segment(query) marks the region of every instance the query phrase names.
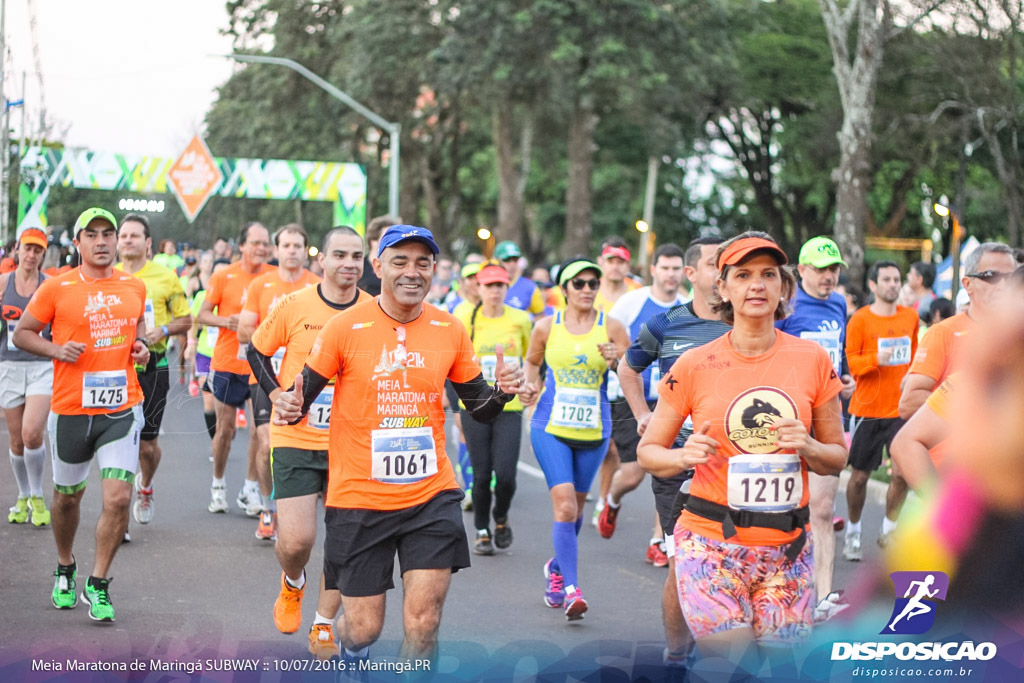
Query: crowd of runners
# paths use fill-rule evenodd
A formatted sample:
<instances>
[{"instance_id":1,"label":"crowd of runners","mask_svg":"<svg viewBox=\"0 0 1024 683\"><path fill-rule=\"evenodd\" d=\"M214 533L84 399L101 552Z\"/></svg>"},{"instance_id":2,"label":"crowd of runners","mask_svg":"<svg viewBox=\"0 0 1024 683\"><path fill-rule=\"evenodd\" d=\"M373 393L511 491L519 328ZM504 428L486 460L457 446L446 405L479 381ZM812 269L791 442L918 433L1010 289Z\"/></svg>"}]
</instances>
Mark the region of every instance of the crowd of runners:
<instances>
[{"instance_id":1,"label":"crowd of runners","mask_svg":"<svg viewBox=\"0 0 1024 683\"><path fill-rule=\"evenodd\" d=\"M1012 509L1024 495L998 478L972 475L951 420L959 394L977 397L998 381L975 344L1003 335L1020 356L1018 329L999 322L1020 311L1024 282L1017 252L1000 243L982 243L963 260L961 311L934 295L934 266L885 260L869 265L867 302L844 277L845 262L835 241L820 235L803 244L795 266L771 236L758 232L658 246L647 273L635 274L626 242L609 237L596 252L528 272L517 244L502 241L490 256L470 255L461 266L444 256L430 231L387 216L369 222L365 237L350 227L334 227L314 246L302 225L245 225L236 239L182 260L165 240L153 258L154 236L145 217L91 208L72 227L78 265L48 277L41 272L48 236L34 227L19 233L13 269L1 275L0 397L10 435L10 460L19 492L7 521L52 528L57 554L52 604L70 610L82 599L95 622L115 621L108 576L118 547L130 539L129 522L150 525L175 497L158 486L162 420L170 385L172 348L181 360L178 378L201 401L213 462L208 513L225 514L231 507L225 464L238 428L248 427L248 463L234 503L255 521L255 537L273 543L281 569L279 598L266 611L282 634L299 631L308 571L318 590L308 649L319 658L365 659L382 628L397 553L403 585L404 658L435 657L442 609L453 574L471 565L471 554L495 555L513 545L517 467L524 436L544 473L552 504L551 550L537 598L575 622L589 611L579 541L591 485L599 480L592 520L602 538L612 538L622 506L650 472L654 501L651 536L636 547L649 564L669 567L662 598L666 666L686 667L694 656L742 657L763 647L796 644L848 605L833 584L834 560L859 562L866 536L861 520L869 478L885 464L888 471L885 517L875 541L896 557L903 551L898 526L908 491L963 497L964 480L978 482L971 497L982 511ZM81 502L93 460L100 470L102 501L91 570L81 581L74 551ZM323 567L308 567L322 513L326 527ZM43 484L47 435L54 487ZM835 517L836 495L845 495L849 520ZM452 433L460 442L454 463L445 453ZM851 470L843 492L838 474ZM999 420L998 409L977 420Z\"/></svg>"}]
</instances>

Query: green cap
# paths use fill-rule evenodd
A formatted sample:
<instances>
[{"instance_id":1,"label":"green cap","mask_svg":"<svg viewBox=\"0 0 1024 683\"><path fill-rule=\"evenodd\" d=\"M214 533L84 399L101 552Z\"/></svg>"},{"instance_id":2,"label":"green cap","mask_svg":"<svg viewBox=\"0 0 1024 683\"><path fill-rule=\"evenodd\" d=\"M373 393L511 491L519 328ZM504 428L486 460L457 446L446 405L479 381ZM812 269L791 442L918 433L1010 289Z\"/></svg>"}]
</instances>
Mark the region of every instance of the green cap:
<instances>
[{"instance_id":1,"label":"green cap","mask_svg":"<svg viewBox=\"0 0 1024 683\"><path fill-rule=\"evenodd\" d=\"M86 210L79 216L75 224L73 232L76 238L80 231L89 226L91 222L97 219L107 220L116 230L119 224L113 214L101 208L94 207Z\"/></svg>"},{"instance_id":2,"label":"green cap","mask_svg":"<svg viewBox=\"0 0 1024 683\"><path fill-rule=\"evenodd\" d=\"M595 263L589 260L581 259L582 260L572 261L559 271L558 276L558 284L562 286L581 272L585 270L594 270L598 272L599 276L603 276L603 269Z\"/></svg>"},{"instance_id":3,"label":"green cap","mask_svg":"<svg viewBox=\"0 0 1024 683\"><path fill-rule=\"evenodd\" d=\"M830 238L823 236L817 236L807 241L800 250L798 263L812 266L818 268L824 268L836 264L848 267L847 263L842 259L838 245Z\"/></svg>"},{"instance_id":4,"label":"green cap","mask_svg":"<svg viewBox=\"0 0 1024 683\"><path fill-rule=\"evenodd\" d=\"M497 260L502 261L512 258L517 258L521 257L521 252L518 246L513 241L504 241L496 245L494 256Z\"/></svg>"},{"instance_id":5,"label":"green cap","mask_svg":"<svg viewBox=\"0 0 1024 683\"><path fill-rule=\"evenodd\" d=\"M463 279L474 276L477 274L484 264L479 262L465 264L461 269L460 274Z\"/></svg>"}]
</instances>

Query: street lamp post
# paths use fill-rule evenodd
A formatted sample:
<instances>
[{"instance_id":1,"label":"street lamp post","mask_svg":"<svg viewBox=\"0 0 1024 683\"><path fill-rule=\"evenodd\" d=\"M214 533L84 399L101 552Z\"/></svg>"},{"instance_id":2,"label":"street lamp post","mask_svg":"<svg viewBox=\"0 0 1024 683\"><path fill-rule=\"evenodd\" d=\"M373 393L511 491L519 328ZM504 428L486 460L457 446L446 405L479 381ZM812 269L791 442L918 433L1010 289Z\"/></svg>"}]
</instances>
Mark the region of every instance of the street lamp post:
<instances>
[{"instance_id":1,"label":"street lamp post","mask_svg":"<svg viewBox=\"0 0 1024 683\"><path fill-rule=\"evenodd\" d=\"M273 64L292 69L311 81L332 96L345 104L382 129L388 131L390 140L389 188L388 214L396 217L399 213L399 165L401 124L389 121L366 107L298 62L285 58L234 53L225 56L236 61Z\"/></svg>"},{"instance_id":2,"label":"street lamp post","mask_svg":"<svg viewBox=\"0 0 1024 683\"><path fill-rule=\"evenodd\" d=\"M960 282L960 259L961 243L963 236L963 229L955 212L951 211L945 202L945 196L940 202L934 204L934 210L945 222L948 217L951 221L952 225L950 244L952 254L951 299L955 301L959 288Z\"/></svg>"}]
</instances>

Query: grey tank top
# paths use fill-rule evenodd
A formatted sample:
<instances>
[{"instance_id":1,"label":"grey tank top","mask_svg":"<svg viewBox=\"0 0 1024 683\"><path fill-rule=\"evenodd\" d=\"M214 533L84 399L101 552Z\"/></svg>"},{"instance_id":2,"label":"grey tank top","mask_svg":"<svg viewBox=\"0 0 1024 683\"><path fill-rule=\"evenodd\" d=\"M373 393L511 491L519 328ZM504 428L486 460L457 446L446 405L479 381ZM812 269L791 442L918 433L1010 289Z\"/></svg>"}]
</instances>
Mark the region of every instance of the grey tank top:
<instances>
[{"instance_id":1,"label":"grey tank top","mask_svg":"<svg viewBox=\"0 0 1024 683\"><path fill-rule=\"evenodd\" d=\"M31 298L20 295L17 291L15 281L15 273L11 272L1 297L0 302L2 306L2 329L0 329L0 362L9 361L49 361L49 360L20 349L13 344L12 337L15 326L23 314ZM51 339L51 331L48 324L43 331L43 335L47 340ZM39 285L46 277L39 272Z\"/></svg>"}]
</instances>

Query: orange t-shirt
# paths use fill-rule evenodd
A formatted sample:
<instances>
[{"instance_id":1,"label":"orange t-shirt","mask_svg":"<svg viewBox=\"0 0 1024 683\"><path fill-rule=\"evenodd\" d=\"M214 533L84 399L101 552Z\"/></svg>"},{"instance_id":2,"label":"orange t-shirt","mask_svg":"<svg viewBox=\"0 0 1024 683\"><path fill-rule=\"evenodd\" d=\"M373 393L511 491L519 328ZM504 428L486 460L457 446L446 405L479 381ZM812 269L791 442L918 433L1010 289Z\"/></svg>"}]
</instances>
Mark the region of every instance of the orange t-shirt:
<instances>
[{"instance_id":1,"label":"orange t-shirt","mask_svg":"<svg viewBox=\"0 0 1024 683\"><path fill-rule=\"evenodd\" d=\"M249 285L247 289L243 311L257 314L257 324L266 319L270 311L284 296L320 282L320 278L308 270L304 269L297 280L293 282L281 280L279 268L256 277ZM249 384L256 384L255 377L250 373ZM267 355L274 355L276 349Z\"/></svg>"},{"instance_id":2,"label":"orange t-shirt","mask_svg":"<svg viewBox=\"0 0 1024 683\"><path fill-rule=\"evenodd\" d=\"M847 326L846 349L850 372L856 381L856 387L850 401L849 412L857 417L892 418L899 416L898 406L900 395L900 385L917 350L919 318L915 310L909 307L898 306L894 316L880 316L871 311L868 305L857 311L850 319ZM881 350L890 350L891 354L887 364L879 367L878 356Z\"/></svg>"},{"instance_id":3,"label":"orange t-shirt","mask_svg":"<svg viewBox=\"0 0 1024 683\"><path fill-rule=\"evenodd\" d=\"M84 343L87 347L74 364L53 360L54 374L51 410L59 415L100 415L123 410L141 402L143 397L131 357L131 347L136 338L138 321L144 317L146 305L146 291L144 282L114 267L111 277L92 281L80 276L79 268L75 268L67 273L45 280L36 291L26 310L42 323L50 323L53 342L59 345L72 341Z\"/></svg>"},{"instance_id":4,"label":"orange t-shirt","mask_svg":"<svg viewBox=\"0 0 1024 683\"><path fill-rule=\"evenodd\" d=\"M266 264L261 265L257 273L249 273L243 269L240 260L214 274L210 279L206 294L205 301L210 303L220 316L227 317L239 314L243 309L249 284L259 276L275 268ZM251 370L245 357L239 358L239 344L236 332L225 327L220 329L211 363L212 370L248 375Z\"/></svg>"},{"instance_id":5,"label":"orange t-shirt","mask_svg":"<svg viewBox=\"0 0 1024 683\"><path fill-rule=\"evenodd\" d=\"M445 419L442 403L445 378L457 383L468 382L481 374L468 333L455 317L435 307L424 305L421 315L412 322L400 323L385 314L376 299L358 304L332 318L321 331L305 364L323 377L337 377L330 426L328 486L326 504L331 507L382 510L404 509L426 502L443 490L459 488L445 449Z\"/></svg>"},{"instance_id":6,"label":"orange t-shirt","mask_svg":"<svg viewBox=\"0 0 1024 683\"><path fill-rule=\"evenodd\" d=\"M4 257L0 262L0 274L4 274L10 272L12 272L17 269L17 265L13 257Z\"/></svg>"},{"instance_id":7,"label":"orange t-shirt","mask_svg":"<svg viewBox=\"0 0 1024 683\"><path fill-rule=\"evenodd\" d=\"M945 379L929 396L925 403L936 415L946 422L950 422L951 403L956 384L956 379L958 375L954 373ZM949 442L948 438L938 443L929 450L929 455L935 468L940 471L944 462Z\"/></svg>"},{"instance_id":8,"label":"orange t-shirt","mask_svg":"<svg viewBox=\"0 0 1024 683\"><path fill-rule=\"evenodd\" d=\"M922 339L909 372L925 375L935 380L936 385L940 384L957 368L964 341L976 327L975 321L966 313L960 313L929 328Z\"/></svg>"},{"instance_id":9,"label":"orange t-shirt","mask_svg":"<svg viewBox=\"0 0 1024 683\"><path fill-rule=\"evenodd\" d=\"M681 355L659 385L659 397L684 418L689 416L696 427L710 421L709 435L719 443L718 451L707 463L696 466L690 494L724 505L770 512L808 505L807 463L791 451L780 451L769 427L778 418L797 418L811 431L813 410L834 398L843 389L827 352L816 342L800 339L779 331L771 350L753 358L736 353L731 344L732 333ZM776 546L791 543L800 533L755 527L740 528L727 542L750 546ZM708 538L723 541L722 524L684 511L679 520L683 527Z\"/></svg>"},{"instance_id":10,"label":"orange t-shirt","mask_svg":"<svg viewBox=\"0 0 1024 683\"><path fill-rule=\"evenodd\" d=\"M284 388L290 387L301 370L320 331L331 318L348 308L372 297L362 290L357 290L357 295L351 304L339 307L326 301L321 294L319 286L313 286L285 295L263 320L253 335L251 343L260 354L271 356L280 348L286 348L278 378ZM270 445L274 448L288 447L313 450L328 450L328 432L334 386L329 386L314 403L308 415L295 425L270 425Z\"/></svg>"}]
</instances>

